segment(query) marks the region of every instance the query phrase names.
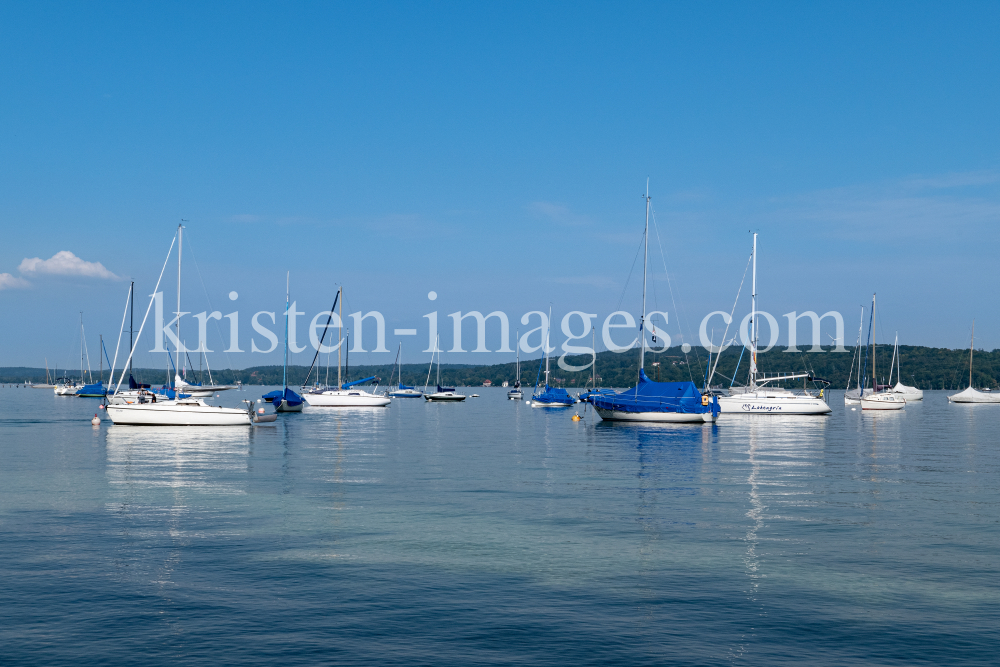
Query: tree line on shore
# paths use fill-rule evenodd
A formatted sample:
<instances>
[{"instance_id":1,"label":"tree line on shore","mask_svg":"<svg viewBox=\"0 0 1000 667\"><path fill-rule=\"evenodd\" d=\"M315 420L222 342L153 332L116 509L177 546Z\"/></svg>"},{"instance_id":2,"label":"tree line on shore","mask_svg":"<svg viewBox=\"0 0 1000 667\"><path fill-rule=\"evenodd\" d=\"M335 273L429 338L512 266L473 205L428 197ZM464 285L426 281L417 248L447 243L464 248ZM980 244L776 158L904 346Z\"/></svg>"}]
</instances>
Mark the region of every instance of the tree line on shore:
<instances>
[{"instance_id":1,"label":"tree line on shore","mask_svg":"<svg viewBox=\"0 0 1000 667\"><path fill-rule=\"evenodd\" d=\"M924 389L962 389L969 385L969 351L901 345L899 349L900 376L904 383ZM844 388L853 369L852 387L856 381L858 361L852 347L845 353L831 353L832 347L825 347L822 353L786 352L784 348L776 348L758 355L758 368L761 373L810 373L830 381L834 388ZM694 348L686 354L677 346L659 352L646 351L645 370L651 379L665 382L691 380L700 387L704 385L709 356L704 348ZM494 386L515 382L515 362L489 365L441 364L441 384L459 386L479 386L489 379ZM597 387L630 387L636 383L639 351L635 349L623 353L599 352L596 361ZM741 348L728 348L719 358L712 384L728 387L735 377L735 384L745 384L749 365L749 353ZM282 382L282 366L275 365L234 370L222 369L213 371L214 382L274 385ZM990 352L977 350L973 359L973 387L992 388L1000 387L1000 353L999 349ZM581 389L592 384L593 369L566 371L557 364L558 357L553 356L550 363L550 385ZM873 368L880 384L888 380L892 346L880 346L868 358L868 386L872 384ZM45 368L0 367L0 383L45 382ZM392 375L397 383L393 364L352 366L347 381L376 376L384 386ZM429 376L427 364L404 364L400 370L404 384L422 387ZM524 386L533 386L537 377L544 383L544 373L540 373L537 359L521 361L521 381ZM134 369L136 381L160 385L166 380L164 369ZM288 366L289 386L298 386L306 379L307 366ZM565 362L572 366L586 366L592 361L592 355L566 356ZM187 382L208 382L208 375L189 370ZM309 383L326 381L327 369L313 370ZM800 387L801 379L778 386ZM336 370L330 369L330 382L336 383ZM431 372L429 382L435 384L436 372ZM71 372L66 377L79 377Z\"/></svg>"}]
</instances>

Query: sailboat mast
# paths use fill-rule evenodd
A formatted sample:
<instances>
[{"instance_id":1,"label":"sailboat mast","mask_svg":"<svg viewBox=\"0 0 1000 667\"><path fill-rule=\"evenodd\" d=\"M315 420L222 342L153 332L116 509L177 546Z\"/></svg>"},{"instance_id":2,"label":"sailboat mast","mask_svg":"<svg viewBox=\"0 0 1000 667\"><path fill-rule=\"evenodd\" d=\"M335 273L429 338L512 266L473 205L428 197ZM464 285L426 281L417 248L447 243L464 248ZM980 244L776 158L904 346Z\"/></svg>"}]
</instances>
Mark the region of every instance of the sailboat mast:
<instances>
[{"instance_id":1,"label":"sailboat mast","mask_svg":"<svg viewBox=\"0 0 1000 667\"><path fill-rule=\"evenodd\" d=\"M99 334L99 379L100 383L103 383L103 334Z\"/></svg>"},{"instance_id":2,"label":"sailboat mast","mask_svg":"<svg viewBox=\"0 0 1000 667\"><path fill-rule=\"evenodd\" d=\"M973 351L974 343L974 332L975 320L973 320L972 331L972 335L970 341L970 374L969 387L972 388Z\"/></svg>"},{"instance_id":3,"label":"sailboat mast","mask_svg":"<svg viewBox=\"0 0 1000 667\"><path fill-rule=\"evenodd\" d=\"M756 306L756 297L757 293L756 280L757 252L757 233L753 233L753 248L752 252L753 262L752 285L751 322L751 347L750 370L750 386L756 386L757 368L756 361L758 328Z\"/></svg>"},{"instance_id":4,"label":"sailboat mast","mask_svg":"<svg viewBox=\"0 0 1000 667\"><path fill-rule=\"evenodd\" d=\"M340 325L338 328L338 368L337 372L338 384L338 389L342 388L341 362L342 356L343 328L343 305L342 286L340 289L340 315L339 313Z\"/></svg>"},{"instance_id":5,"label":"sailboat mast","mask_svg":"<svg viewBox=\"0 0 1000 667\"><path fill-rule=\"evenodd\" d=\"M437 377L436 384L440 389L440 360L439 339L439 335L435 342L435 350L437 353Z\"/></svg>"},{"instance_id":6,"label":"sailboat mast","mask_svg":"<svg viewBox=\"0 0 1000 667\"><path fill-rule=\"evenodd\" d=\"M643 289L642 298L642 310L640 320L640 336L641 340L639 369L641 374L644 367L645 335L644 325L646 306L646 292L648 248L648 237L650 198L648 192L648 186L649 182L647 178L647 185L645 198L646 208L644 239Z\"/></svg>"},{"instance_id":7,"label":"sailboat mast","mask_svg":"<svg viewBox=\"0 0 1000 667\"><path fill-rule=\"evenodd\" d=\"M594 357L592 367L593 388L596 388L596 329L592 325L592 348L594 352Z\"/></svg>"},{"instance_id":8,"label":"sailboat mast","mask_svg":"<svg viewBox=\"0 0 1000 667\"><path fill-rule=\"evenodd\" d=\"M181 362L180 349L180 337L181 279L182 253L182 236L183 224L178 224L178 266L177 289L177 311L176 334L177 338L176 343L176 354L179 367ZM179 369L175 369L175 374L178 378Z\"/></svg>"},{"instance_id":9,"label":"sailboat mast","mask_svg":"<svg viewBox=\"0 0 1000 667\"><path fill-rule=\"evenodd\" d=\"M130 375L132 371L133 334L134 320L134 281L132 281L130 291L130 345L129 368Z\"/></svg>"},{"instance_id":10,"label":"sailboat mast","mask_svg":"<svg viewBox=\"0 0 1000 667\"><path fill-rule=\"evenodd\" d=\"M80 348L81 352L80 356L81 368L81 384L85 383L84 368L84 331L82 319L82 310L80 313L81 337L81 346Z\"/></svg>"},{"instance_id":11,"label":"sailboat mast","mask_svg":"<svg viewBox=\"0 0 1000 667\"><path fill-rule=\"evenodd\" d=\"M545 385L547 389L549 386L549 357L550 339L551 317L551 305L550 307L546 330L546 334L544 351L545 355Z\"/></svg>"},{"instance_id":12,"label":"sailboat mast","mask_svg":"<svg viewBox=\"0 0 1000 667\"><path fill-rule=\"evenodd\" d=\"M286 272L286 302L285 321L284 344L283 386L287 391L287 378L288 344L288 330L289 290L290 272Z\"/></svg>"},{"instance_id":13,"label":"sailboat mast","mask_svg":"<svg viewBox=\"0 0 1000 667\"><path fill-rule=\"evenodd\" d=\"M864 369L861 374L861 395L863 397L867 379L867 372L868 354L872 339L873 320L875 305L875 294L873 294L873 305L870 313L869 332L866 344L864 365ZM873 368L874 366L874 360L873 362Z\"/></svg>"}]
</instances>

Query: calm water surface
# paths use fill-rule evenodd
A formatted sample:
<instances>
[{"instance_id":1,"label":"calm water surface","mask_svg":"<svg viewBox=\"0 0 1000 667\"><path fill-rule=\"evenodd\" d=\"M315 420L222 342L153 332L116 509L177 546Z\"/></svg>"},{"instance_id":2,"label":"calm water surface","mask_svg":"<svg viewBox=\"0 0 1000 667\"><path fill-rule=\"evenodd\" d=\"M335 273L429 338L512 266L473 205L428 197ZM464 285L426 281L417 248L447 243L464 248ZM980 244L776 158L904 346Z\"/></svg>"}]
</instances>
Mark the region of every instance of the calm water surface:
<instances>
[{"instance_id":1,"label":"calm water surface","mask_svg":"<svg viewBox=\"0 0 1000 667\"><path fill-rule=\"evenodd\" d=\"M55 397L50 390L0 388L0 430L0 664L22 664L498 664L753 664L997 664L1000 656L1000 406L951 406L940 391L894 415L850 411L835 392L832 417L723 416L716 426L647 426L603 423L590 412L582 422L506 400L502 389L476 389L483 397L452 406L400 398L385 410L316 410L284 416L274 426L205 429L90 426L97 400ZM256 390L215 400L227 406L263 392Z\"/></svg>"}]
</instances>

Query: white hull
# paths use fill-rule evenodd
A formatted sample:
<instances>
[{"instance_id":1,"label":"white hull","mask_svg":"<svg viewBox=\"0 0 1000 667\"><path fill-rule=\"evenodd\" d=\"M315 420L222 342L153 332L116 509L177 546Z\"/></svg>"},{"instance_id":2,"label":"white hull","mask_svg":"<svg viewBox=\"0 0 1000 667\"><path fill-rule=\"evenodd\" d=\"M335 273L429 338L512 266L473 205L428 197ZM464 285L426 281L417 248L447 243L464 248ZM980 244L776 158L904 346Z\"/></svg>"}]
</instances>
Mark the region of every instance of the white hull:
<instances>
[{"instance_id":1,"label":"white hull","mask_svg":"<svg viewBox=\"0 0 1000 667\"><path fill-rule=\"evenodd\" d=\"M27 387L37 389L54 389L57 385L49 384L28 384Z\"/></svg>"},{"instance_id":2,"label":"white hull","mask_svg":"<svg viewBox=\"0 0 1000 667\"><path fill-rule=\"evenodd\" d=\"M903 397L908 402L919 401L923 400L923 391L916 388L897 383L890 391Z\"/></svg>"},{"instance_id":3,"label":"white hull","mask_svg":"<svg viewBox=\"0 0 1000 667\"><path fill-rule=\"evenodd\" d=\"M55 395L60 396L75 396L80 387L75 386L59 385L53 389Z\"/></svg>"},{"instance_id":4,"label":"white hull","mask_svg":"<svg viewBox=\"0 0 1000 667\"><path fill-rule=\"evenodd\" d=\"M949 402L956 403L1000 403L1000 394L981 392L970 388L959 393L948 397Z\"/></svg>"},{"instance_id":5,"label":"white hull","mask_svg":"<svg viewBox=\"0 0 1000 667\"><path fill-rule=\"evenodd\" d=\"M108 415L115 425L153 426L238 426L251 424L251 414L245 409L210 406L199 400L184 399L180 401L165 400L153 403L118 405L109 405L106 410Z\"/></svg>"},{"instance_id":6,"label":"white hull","mask_svg":"<svg viewBox=\"0 0 1000 667\"><path fill-rule=\"evenodd\" d=\"M760 390L729 396L722 396L718 397L721 412L725 414L739 413L748 414L816 415L832 413L832 408L821 398L801 394L797 394L784 390Z\"/></svg>"},{"instance_id":7,"label":"white hull","mask_svg":"<svg viewBox=\"0 0 1000 667\"><path fill-rule=\"evenodd\" d=\"M204 398L211 397L214 393L236 388L235 385L193 385L182 381L178 382L175 378L175 386L181 393L189 395L196 398Z\"/></svg>"},{"instance_id":8,"label":"white hull","mask_svg":"<svg viewBox=\"0 0 1000 667\"><path fill-rule=\"evenodd\" d=\"M375 395L367 392L355 390L331 390L320 393L307 393L303 397L310 407L383 407L388 405L392 402L389 397Z\"/></svg>"},{"instance_id":9,"label":"white hull","mask_svg":"<svg viewBox=\"0 0 1000 667\"><path fill-rule=\"evenodd\" d=\"M654 412L632 413L605 409L594 406L601 418L608 421L625 421L659 423L710 423L716 421L716 416L709 412L701 414L695 413L665 412Z\"/></svg>"},{"instance_id":10,"label":"white hull","mask_svg":"<svg viewBox=\"0 0 1000 667\"><path fill-rule=\"evenodd\" d=\"M531 407L542 408L569 408L573 404L561 403L555 403L541 402L533 400L530 402Z\"/></svg>"},{"instance_id":11,"label":"white hull","mask_svg":"<svg viewBox=\"0 0 1000 667\"><path fill-rule=\"evenodd\" d=\"M905 407L906 401L900 395L888 392L882 392L863 396L860 401L863 410L899 410Z\"/></svg>"},{"instance_id":12,"label":"white hull","mask_svg":"<svg viewBox=\"0 0 1000 667\"><path fill-rule=\"evenodd\" d=\"M408 398L418 398L423 396L423 393L421 391L410 389L406 389L404 390L400 390L394 391L389 394L391 397Z\"/></svg>"},{"instance_id":13,"label":"white hull","mask_svg":"<svg viewBox=\"0 0 1000 667\"><path fill-rule=\"evenodd\" d=\"M849 396L845 396L844 401L846 405L858 405L861 403L860 398L851 397Z\"/></svg>"},{"instance_id":14,"label":"white hull","mask_svg":"<svg viewBox=\"0 0 1000 667\"><path fill-rule=\"evenodd\" d=\"M519 391L509 391L507 395L509 400L519 400L523 398L523 392Z\"/></svg>"},{"instance_id":15,"label":"white hull","mask_svg":"<svg viewBox=\"0 0 1000 667\"><path fill-rule=\"evenodd\" d=\"M466 396L455 392L435 392L437 393L425 394L424 396L425 400L436 402L458 402L466 400Z\"/></svg>"}]
</instances>

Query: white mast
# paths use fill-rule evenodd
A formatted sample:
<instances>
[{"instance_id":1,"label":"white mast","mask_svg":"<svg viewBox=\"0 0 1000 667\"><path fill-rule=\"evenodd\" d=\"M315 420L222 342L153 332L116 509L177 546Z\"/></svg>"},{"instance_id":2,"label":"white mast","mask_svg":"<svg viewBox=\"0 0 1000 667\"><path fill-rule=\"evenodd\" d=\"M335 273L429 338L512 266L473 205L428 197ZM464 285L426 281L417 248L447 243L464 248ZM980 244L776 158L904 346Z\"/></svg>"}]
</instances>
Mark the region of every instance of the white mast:
<instances>
[{"instance_id":1,"label":"white mast","mask_svg":"<svg viewBox=\"0 0 1000 667\"><path fill-rule=\"evenodd\" d=\"M342 388L341 365L343 334L343 321L342 316L343 304L342 285L340 291L340 300L339 298L340 306L340 327L338 327L338 369L337 373L338 383L338 390Z\"/></svg>"},{"instance_id":2,"label":"white mast","mask_svg":"<svg viewBox=\"0 0 1000 667\"><path fill-rule=\"evenodd\" d=\"M975 320L973 320L972 331L970 342L970 374L969 387L972 388L972 374L973 358L974 336L974 332Z\"/></svg>"},{"instance_id":3,"label":"white mast","mask_svg":"<svg viewBox=\"0 0 1000 667\"><path fill-rule=\"evenodd\" d=\"M545 354L545 384L546 390L549 386L549 355L550 339L551 317L551 305L549 311L549 316L547 324L546 333L545 346L544 350Z\"/></svg>"},{"instance_id":4,"label":"white mast","mask_svg":"<svg viewBox=\"0 0 1000 667\"><path fill-rule=\"evenodd\" d=\"M756 281L757 247L757 233L753 234L753 247L752 254L753 258L752 281L751 331L751 362L750 366L751 378L751 385L756 386L757 367L756 363L757 343L757 330L758 326L756 314Z\"/></svg>"},{"instance_id":5,"label":"white mast","mask_svg":"<svg viewBox=\"0 0 1000 667\"><path fill-rule=\"evenodd\" d=\"M176 335L177 337L175 350L176 354L175 375L175 388L179 383L180 377L179 373L181 364L180 349L181 287L182 244L182 233L183 227L182 223L178 225L178 265L177 288L177 310Z\"/></svg>"},{"instance_id":6,"label":"white mast","mask_svg":"<svg viewBox=\"0 0 1000 667\"><path fill-rule=\"evenodd\" d=\"M647 185L645 198L646 204L646 214L644 238L644 253L643 276L642 310L640 321L640 336L641 340L640 359L639 369L641 374L644 367L645 334L644 323L646 304L646 281L648 250L648 236L649 206L650 198L648 194L648 188L649 180L647 177Z\"/></svg>"}]
</instances>

